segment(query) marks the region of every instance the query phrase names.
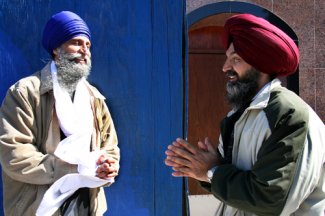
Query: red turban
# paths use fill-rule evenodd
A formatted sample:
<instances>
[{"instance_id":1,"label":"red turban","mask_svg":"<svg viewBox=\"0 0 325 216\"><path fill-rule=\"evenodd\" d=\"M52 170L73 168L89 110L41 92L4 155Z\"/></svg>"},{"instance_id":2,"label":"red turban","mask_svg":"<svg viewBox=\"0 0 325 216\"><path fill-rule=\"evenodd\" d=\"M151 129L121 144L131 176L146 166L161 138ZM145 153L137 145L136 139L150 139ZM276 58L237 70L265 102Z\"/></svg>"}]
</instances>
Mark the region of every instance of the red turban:
<instances>
[{"instance_id":1,"label":"red turban","mask_svg":"<svg viewBox=\"0 0 325 216\"><path fill-rule=\"evenodd\" d=\"M241 14L233 16L226 21L224 28L225 28L224 43L225 49L228 49L230 43L233 43L234 48L238 55L255 68L260 71L269 74L274 74L277 76L286 76L294 73L298 67L299 59L299 49L291 38L281 30L264 19L250 14Z\"/></svg>"}]
</instances>

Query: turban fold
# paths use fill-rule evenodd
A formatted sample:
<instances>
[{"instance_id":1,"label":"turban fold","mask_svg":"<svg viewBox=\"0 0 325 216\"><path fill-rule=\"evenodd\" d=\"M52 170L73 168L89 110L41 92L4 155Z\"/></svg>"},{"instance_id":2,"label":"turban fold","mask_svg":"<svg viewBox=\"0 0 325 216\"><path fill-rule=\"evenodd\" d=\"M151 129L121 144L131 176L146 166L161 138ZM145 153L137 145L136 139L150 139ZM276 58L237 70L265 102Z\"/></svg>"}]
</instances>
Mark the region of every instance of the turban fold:
<instances>
[{"instance_id":1,"label":"turban fold","mask_svg":"<svg viewBox=\"0 0 325 216\"><path fill-rule=\"evenodd\" d=\"M90 31L86 23L76 14L72 12L68 11L62 11L52 16L48 21L43 32L42 45L51 55L53 50L60 46L60 45L74 37L82 35L87 37L90 41L91 37Z\"/></svg>"},{"instance_id":2,"label":"turban fold","mask_svg":"<svg viewBox=\"0 0 325 216\"><path fill-rule=\"evenodd\" d=\"M274 74L277 76L286 76L294 73L298 67L299 59L299 49L291 38L281 30L264 19L250 14L241 14L233 16L227 20L225 24L224 45L225 49L228 49L230 43L233 43L236 53L248 63L258 70L268 74Z\"/></svg>"}]
</instances>

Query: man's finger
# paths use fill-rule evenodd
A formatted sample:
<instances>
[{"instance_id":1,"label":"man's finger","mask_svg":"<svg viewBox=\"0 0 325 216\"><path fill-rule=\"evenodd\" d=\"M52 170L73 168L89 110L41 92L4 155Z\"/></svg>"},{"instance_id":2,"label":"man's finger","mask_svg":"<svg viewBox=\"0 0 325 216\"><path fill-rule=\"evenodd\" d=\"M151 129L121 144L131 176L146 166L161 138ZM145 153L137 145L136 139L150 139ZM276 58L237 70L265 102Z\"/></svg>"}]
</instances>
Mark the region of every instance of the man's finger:
<instances>
[{"instance_id":1,"label":"man's finger","mask_svg":"<svg viewBox=\"0 0 325 216\"><path fill-rule=\"evenodd\" d=\"M182 177L185 175L181 172L174 172L173 171L172 176L177 177Z\"/></svg>"},{"instance_id":2,"label":"man's finger","mask_svg":"<svg viewBox=\"0 0 325 216\"><path fill-rule=\"evenodd\" d=\"M164 161L167 166L175 167L179 167L183 166L183 165L176 163L170 160L167 159Z\"/></svg>"},{"instance_id":3,"label":"man's finger","mask_svg":"<svg viewBox=\"0 0 325 216\"><path fill-rule=\"evenodd\" d=\"M110 172L112 173L108 173L106 176L106 178L112 178L117 176L119 174L116 172Z\"/></svg>"},{"instance_id":4,"label":"man's finger","mask_svg":"<svg viewBox=\"0 0 325 216\"><path fill-rule=\"evenodd\" d=\"M169 150L166 150L165 153L167 156L177 156L177 153L176 155L173 151Z\"/></svg>"},{"instance_id":5,"label":"man's finger","mask_svg":"<svg viewBox=\"0 0 325 216\"><path fill-rule=\"evenodd\" d=\"M105 156L104 155L100 155L97 161L97 164L101 164L104 163L105 159Z\"/></svg>"},{"instance_id":6,"label":"man's finger","mask_svg":"<svg viewBox=\"0 0 325 216\"><path fill-rule=\"evenodd\" d=\"M108 157L107 157L104 162L105 163L114 164L116 161L114 158Z\"/></svg>"},{"instance_id":7,"label":"man's finger","mask_svg":"<svg viewBox=\"0 0 325 216\"><path fill-rule=\"evenodd\" d=\"M216 151L214 147L211 143L208 137L206 137L205 140L205 144L207 148L208 151L211 152L216 153Z\"/></svg>"},{"instance_id":8,"label":"man's finger","mask_svg":"<svg viewBox=\"0 0 325 216\"><path fill-rule=\"evenodd\" d=\"M175 156L177 157L173 156L167 156L166 159L178 164L184 166L189 166L191 165L191 161L190 161L185 157Z\"/></svg>"},{"instance_id":9,"label":"man's finger","mask_svg":"<svg viewBox=\"0 0 325 216\"><path fill-rule=\"evenodd\" d=\"M177 138L176 141L178 143L184 148L191 153L195 155L197 152L197 146L191 144L180 138Z\"/></svg>"},{"instance_id":10,"label":"man's finger","mask_svg":"<svg viewBox=\"0 0 325 216\"><path fill-rule=\"evenodd\" d=\"M205 144L201 141L199 141L198 144L198 146L201 150L208 151L208 148L206 144Z\"/></svg>"},{"instance_id":11,"label":"man's finger","mask_svg":"<svg viewBox=\"0 0 325 216\"><path fill-rule=\"evenodd\" d=\"M169 145L168 147L168 151L169 150L176 154L177 155L173 155L174 156L181 158L187 159L189 161L193 160L193 154L186 149L184 148L180 148L173 145ZM168 156L172 156L172 155L168 155Z\"/></svg>"}]
</instances>

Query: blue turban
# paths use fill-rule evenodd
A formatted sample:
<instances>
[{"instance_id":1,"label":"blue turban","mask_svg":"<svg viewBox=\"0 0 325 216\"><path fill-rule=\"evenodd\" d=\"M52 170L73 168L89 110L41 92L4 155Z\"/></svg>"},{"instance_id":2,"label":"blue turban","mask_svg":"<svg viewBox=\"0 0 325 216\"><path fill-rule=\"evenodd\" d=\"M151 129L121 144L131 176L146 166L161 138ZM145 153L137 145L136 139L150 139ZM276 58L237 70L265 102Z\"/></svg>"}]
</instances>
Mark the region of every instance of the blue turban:
<instances>
[{"instance_id":1,"label":"blue turban","mask_svg":"<svg viewBox=\"0 0 325 216\"><path fill-rule=\"evenodd\" d=\"M90 31L86 23L76 14L69 11L62 11L52 16L48 21L43 32L42 45L51 55L53 50L72 38L80 35L85 36L90 40L91 36Z\"/></svg>"}]
</instances>

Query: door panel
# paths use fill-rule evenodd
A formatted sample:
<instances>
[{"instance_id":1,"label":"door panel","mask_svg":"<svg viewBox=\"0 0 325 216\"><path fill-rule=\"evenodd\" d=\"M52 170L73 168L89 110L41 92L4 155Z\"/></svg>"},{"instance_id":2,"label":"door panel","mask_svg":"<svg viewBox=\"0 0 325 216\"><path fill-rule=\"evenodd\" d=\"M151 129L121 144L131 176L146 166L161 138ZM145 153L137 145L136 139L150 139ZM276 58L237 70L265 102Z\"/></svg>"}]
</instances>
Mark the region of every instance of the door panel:
<instances>
[{"instance_id":1,"label":"door panel","mask_svg":"<svg viewBox=\"0 0 325 216\"><path fill-rule=\"evenodd\" d=\"M221 36L223 29L222 27L214 26L208 26L194 29L189 31L189 86L188 109L188 141L195 144L199 140L203 141L205 137L209 137L211 142L217 147L220 130L219 124L229 110L229 108L225 101L225 86L226 80L222 68L224 62L226 58L222 46L222 41ZM200 188L196 180L189 178L189 195L208 194L208 192Z\"/></svg>"}]
</instances>

